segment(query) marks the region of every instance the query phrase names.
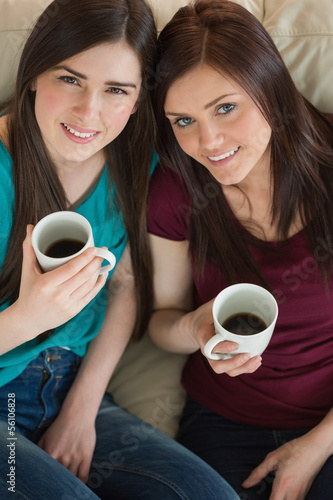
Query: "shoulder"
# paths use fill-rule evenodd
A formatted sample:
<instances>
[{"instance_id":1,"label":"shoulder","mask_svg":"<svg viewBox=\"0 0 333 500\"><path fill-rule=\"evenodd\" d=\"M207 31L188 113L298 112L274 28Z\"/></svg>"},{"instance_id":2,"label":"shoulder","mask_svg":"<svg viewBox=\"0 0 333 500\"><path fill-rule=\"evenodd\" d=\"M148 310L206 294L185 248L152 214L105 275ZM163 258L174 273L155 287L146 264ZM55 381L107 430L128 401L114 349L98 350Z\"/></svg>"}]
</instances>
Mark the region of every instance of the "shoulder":
<instances>
[{"instance_id":1,"label":"shoulder","mask_svg":"<svg viewBox=\"0 0 333 500\"><path fill-rule=\"evenodd\" d=\"M179 174L176 173L169 168L158 165L154 172L151 179L148 209L148 221L149 231L153 234L160 236L178 240L187 238L189 222L190 206L190 198L182 179Z\"/></svg>"},{"instance_id":2,"label":"shoulder","mask_svg":"<svg viewBox=\"0 0 333 500\"><path fill-rule=\"evenodd\" d=\"M8 150L8 116L6 115L2 115L4 116L0 116L0 139L3 143L7 150Z\"/></svg>"},{"instance_id":3,"label":"shoulder","mask_svg":"<svg viewBox=\"0 0 333 500\"><path fill-rule=\"evenodd\" d=\"M158 195L159 199L164 199L167 203L168 199L173 201L178 200L189 201L190 197L183 178L180 173L176 172L169 167L159 163L156 167L152 175L150 185L150 196L152 197Z\"/></svg>"}]
</instances>

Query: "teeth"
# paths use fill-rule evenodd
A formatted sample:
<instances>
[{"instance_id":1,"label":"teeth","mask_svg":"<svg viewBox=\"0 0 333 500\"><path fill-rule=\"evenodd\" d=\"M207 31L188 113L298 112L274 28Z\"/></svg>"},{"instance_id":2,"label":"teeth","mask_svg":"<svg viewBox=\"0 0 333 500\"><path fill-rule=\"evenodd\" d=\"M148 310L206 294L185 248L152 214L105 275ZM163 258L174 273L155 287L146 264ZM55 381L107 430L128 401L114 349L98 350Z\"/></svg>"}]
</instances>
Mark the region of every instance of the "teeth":
<instances>
[{"instance_id":1,"label":"teeth","mask_svg":"<svg viewBox=\"0 0 333 500\"><path fill-rule=\"evenodd\" d=\"M234 153L238 151L239 147L237 147L237 148L233 150L221 155L217 157L207 157L212 161L219 161L228 157L234 155Z\"/></svg>"},{"instance_id":2,"label":"teeth","mask_svg":"<svg viewBox=\"0 0 333 500\"><path fill-rule=\"evenodd\" d=\"M66 124L64 122L64 127L72 134L78 137L82 138L86 138L94 136L97 132L91 133L81 133L71 128Z\"/></svg>"}]
</instances>

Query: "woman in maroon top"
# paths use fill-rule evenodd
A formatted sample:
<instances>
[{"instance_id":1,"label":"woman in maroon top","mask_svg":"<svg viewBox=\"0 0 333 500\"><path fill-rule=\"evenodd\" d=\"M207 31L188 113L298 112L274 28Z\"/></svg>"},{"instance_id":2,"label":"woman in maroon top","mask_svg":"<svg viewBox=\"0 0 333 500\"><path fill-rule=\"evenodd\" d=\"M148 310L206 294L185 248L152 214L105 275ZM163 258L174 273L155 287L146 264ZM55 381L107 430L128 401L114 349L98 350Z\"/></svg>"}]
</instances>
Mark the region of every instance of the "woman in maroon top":
<instances>
[{"instance_id":1,"label":"woman in maroon top","mask_svg":"<svg viewBox=\"0 0 333 500\"><path fill-rule=\"evenodd\" d=\"M155 310L150 323L150 334L156 343L167 350L190 354L183 375L183 383L189 395L181 423L179 440L206 460L228 480L243 499L298 500L331 500L333 489L333 287L332 279L333 251L332 223L333 203L333 128L325 117L300 95L271 39L259 22L245 9L229 1L202 0L180 9L160 35L155 105L160 138L157 147L163 166L153 175L149 211L149 224L155 271ZM253 282L266 287L274 293L279 304L279 316L271 342L262 356L237 355L230 359L215 361L204 358L203 345L214 335L211 310L213 299L227 285L239 282ZM237 344L224 342L215 347L215 352L227 353L237 349Z\"/></svg>"}]
</instances>

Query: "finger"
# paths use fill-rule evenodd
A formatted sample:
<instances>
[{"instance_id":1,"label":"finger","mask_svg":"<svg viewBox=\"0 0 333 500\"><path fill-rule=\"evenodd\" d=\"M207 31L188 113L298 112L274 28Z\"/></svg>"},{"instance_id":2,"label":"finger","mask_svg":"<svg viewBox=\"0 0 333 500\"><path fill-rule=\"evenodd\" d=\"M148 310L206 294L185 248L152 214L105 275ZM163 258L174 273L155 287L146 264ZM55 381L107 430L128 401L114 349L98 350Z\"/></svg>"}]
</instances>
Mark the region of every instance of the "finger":
<instances>
[{"instance_id":1,"label":"finger","mask_svg":"<svg viewBox=\"0 0 333 500\"><path fill-rule=\"evenodd\" d=\"M232 352L238 349L240 347L239 346L236 342L230 341L222 341L215 345L215 346L213 350L211 351L214 353L221 353L223 354Z\"/></svg>"},{"instance_id":2,"label":"finger","mask_svg":"<svg viewBox=\"0 0 333 500\"><path fill-rule=\"evenodd\" d=\"M96 262L100 265L100 258L96 257L96 256L97 248L93 247L87 249L81 254L79 256L72 259L68 262L57 268L47 273L50 285L55 287L63 284L68 281L79 273L85 268L96 258Z\"/></svg>"},{"instance_id":3,"label":"finger","mask_svg":"<svg viewBox=\"0 0 333 500\"><path fill-rule=\"evenodd\" d=\"M244 481L242 485L244 488L248 488L252 487L258 483L266 477L271 471L276 470L275 464L273 463L266 457L264 461L257 467L253 470L246 480Z\"/></svg>"},{"instance_id":4,"label":"finger","mask_svg":"<svg viewBox=\"0 0 333 500\"><path fill-rule=\"evenodd\" d=\"M235 369L244 365L250 359L250 355L248 353L236 355L228 359L218 360L213 360L206 358L216 373L220 374L228 372L228 373Z\"/></svg>"},{"instance_id":5,"label":"finger","mask_svg":"<svg viewBox=\"0 0 333 500\"><path fill-rule=\"evenodd\" d=\"M70 470L70 467L72 463L71 458L69 455L63 456L65 455L57 456L50 454L50 456L56 460L67 469Z\"/></svg>"},{"instance_id":6,"label":"finger","mask_svg":"<svg viewBox=\"0 0 333 500\"><path fill-rule=\"evenodd\" d=\"M93 300L103 287L105 285L107 278L107 273L106 273L99 276L94 287L86 292L86 287L81 287L80 292L76 292L75 299L77 309L81 311L87 304ZM83 294L82 296L77 296L78 293Z\"/></svg>"},{"instance_id":7,"label":"finger","mask_svg":"<svg viewBox=\"0 0 333 500\"><path fill-rule=\"evenodd\" d=\"M248 373L252 373L256 371L261 365L262 364L262 360L261 356L255 356L251 358L246 362L235 369L229 370L226 372L229 376L234 377L239 376L237 375Z\"/></svg>"},{"instance_id":8,"label":"finger","mask_svg":"<svg viewBox=\"0 0 333 500\"><path fill-rule=\"evenodd\" d=\"M281 500L286 500L286 493L290 494L291 495L287 497L289 498L293 498L293 500L301 500L301 497L297 496L293 496L293 493L291 489L290 489L286 491L281 490L280 485L277 479L275 478L273 482L272 489L270 497L270 500L278 500L283 499Z\"/></svg>"},{"instance_id":9,"label":"finger","mask_svg":"<svg viewBox=\"0 0 333 500\"><path fill-rule=\"evenodd\" d=\"M41 273L35 253L31 243L31 236L34 226L30 224L27 227L27 231L26 236L23 242L23 256L22 271L22 275L28 273L26 272L31 272L32 268L36 272Z\"/></svg>"},{"instance_id":10,"label":"finger","mask_svg":"<svg viewBox=\"0 0 333 500\"><path fill-rule=\"evenodd\" d=\"M62 289L71 295L81 288L82 286L86 286L90 289L94 286L100 274L101 268L101 259L98 257L96 257L90 262L76 274L70 278L61 285Z\"/></svg>"},{"instance_id":11,"label":"finger","mask_svg":"<svg viewBox=\"0 0 333 500\"><path fill-rule=\"evenodd\" d=\"M250 353L243 353L231 357L230 359L220 360L208 360L214 371L219 374L226 373L230 376L236 376L242 373L251 373L259 367L261 363L261 357L257 356L250 358Z\"/></svg>"},{"instance_id":12,"label":"finger","mask_svg":"<svg viewBox=\"0 0 333 500\"><path fill-rule=\"evenodd\" d=\"M219 341L214 347L211 352L215 354L226 354L234 351L238 349L239 345L235 342L231 341ZM201 330L197 337L202 354L207 357L205 353L205 347L208 341L214 336L214 332L209 332Z\"/></svg>"},{"instance_id":13,"label":"finger","mask_svg":"<svg viewBox=\"0 0 333 500\"><path fill-rule=\"evenodd\" d=\"M245 353L234 356L229 359L218 361L209 360L209 362L216 373L220 374L225 373L232 377L247 373L252 373L258 369L261 366L262 360L260 356L256 356L250 359L250 354Z\"/></svg>"},{"instance_id":14,"label":"finger","mask_svg":"<svg viewBox=\"0 0 333 500\"><path fill-rule=\"evenodd\" d=\"M90 469L91 464L92 456L91 457L84 460L80 463L77 475L78 478L85 484L87 483Z\"/></svg>"},{"instance_id":15,"label":"finger","mask_svg":"<svg viewBox=\"0 0 333 500\"><path fill-rule=\"evenodd\" d=\"M58 453L55 449L51 449L48 447L47 440L45 440L43 436L38 442L37 445L46 452L53 458L63 465L66 468L68 468L70 464L70 457L67 453L67 455L63 455L59 454Z\"/></svg>"},{"instance_id":16,"label":"finger","mask_svg":"<svg viewBox=\"0 0 333 500\"><path fill-rule=\"evenodd\" d=\"M72 457L71 461L67 464L66 468L75 476L78 477L79 471L79 466L80 464Z\"/></svg>"},{"instance_id":17,"label":"finger","mask_svg":"<svg viewBox=\"0 0 333 500\"><path fill-rule=\"evenodd\" d=\"M30 240L31 242L31 238L34 227L32 224L28 224L27 227L26 233L26 237L25 240Z\"/></svg>"},{"instance_id":18,"label":"finger","mask_svg":"<svg viewBox=\"0 0 333 500\"><path fill-rule=\"evenodd\" d=\"M87 281L74 290L71 295L71 299L72 299L78 302L83 302L87 304L98 294L105 284L107 279L108 273L104 273L101 275L96 275L95 278L91 278L91 280Z\"/></svg>"}]
</instances>

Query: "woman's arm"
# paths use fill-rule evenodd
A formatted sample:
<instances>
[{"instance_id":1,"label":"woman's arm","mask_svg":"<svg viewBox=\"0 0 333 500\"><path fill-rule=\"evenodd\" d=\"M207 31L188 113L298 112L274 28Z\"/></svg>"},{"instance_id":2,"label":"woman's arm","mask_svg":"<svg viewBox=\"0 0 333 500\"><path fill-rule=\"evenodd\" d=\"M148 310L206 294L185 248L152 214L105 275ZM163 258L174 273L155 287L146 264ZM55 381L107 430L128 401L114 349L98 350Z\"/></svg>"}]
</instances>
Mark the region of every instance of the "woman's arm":
<instances>
[{"instance_id":1,"label":"woman's arm","mask_svg":"<svg viewBox=\"0 0 333 500\"><path fill-rule=\"evenodd\" d=\"M31 242L31 235L33 226L29 225L27 229L27 235L23 245L23 259L20 292L19 297L15 303L0 313L0 355L34 338L45 331L55 328L66 322L77 314L94 298L104 285L106 277L103 275L99 276L101 265L101 258L95 258L96 248L90 248L68 263L48 273L41 273Z\"/></svg>"},{"instance_id":2,"label":"woman's arm","mask_svg":"<svg viewBox=\"0 0 333 500\"><path fill-rule=\"evenodd\" d=\"M213 300L193 310L193 281L187 241L173 241L151 235L150 240L154 271L154 311L148 328L152 339L159 347L172 352L191 354L200 349L203 351L204 345L214 334L212 311ZM261 358L257 356L250 359L248 354L240 354L228 360L217 361L207 360L216 373L227 373L233 377L241 373L251 373L259 367ZM237 349L238 345L232 342L222 342L215 347L214 352L220 352L227 353Z\"/></svg>"},{"instance_id":3,"label":"woman's arm","mask_svg":"<svg viewBox=\"0 0 333 500\"><path fill-rule=\"evenodd\" d=\"M301 437L292 441L288 442L276 450L267 455L265 459L251 474L243 484L246 489L254 486L267 476L268 472L275 471L275 477L270 500L304 500L315 478L320 471L326 461L333 453L333 407L320 424Z\"/></svg>"},{"instance_id":4,"label":"woman's arm","mask_svg":"<svg viewBox=\"0 0 333 500\"><path fill-rule=\"evenodd\" d=\"M154 342L160 347L171 352L186 353L192 353L199 349L198 343L194 336L190 323L192 316L190 312L193 308L193 283L188 250L188 241L177 242L150 235L150 241L153 261L154 275L153 285L154 289L154 311L149 326L149 332Z\"/></svg>"},{"instance_id":5,"label":"woman's arm","mask_svg":"<svg viewBox=\"0 0 333 500\"><path fill-rule=\"evenodd\" d=\"M126 249L110 281L110 290L104 322L98 335L91 341L78 373L62 407L60 414L43 436L39 443L41 447L83 481L86 483L95 446L95 421L98 410L111 376L127 345L132 334L136 318L136 305L134 281L129 250Z\"/></svg>"}]
</instances>

